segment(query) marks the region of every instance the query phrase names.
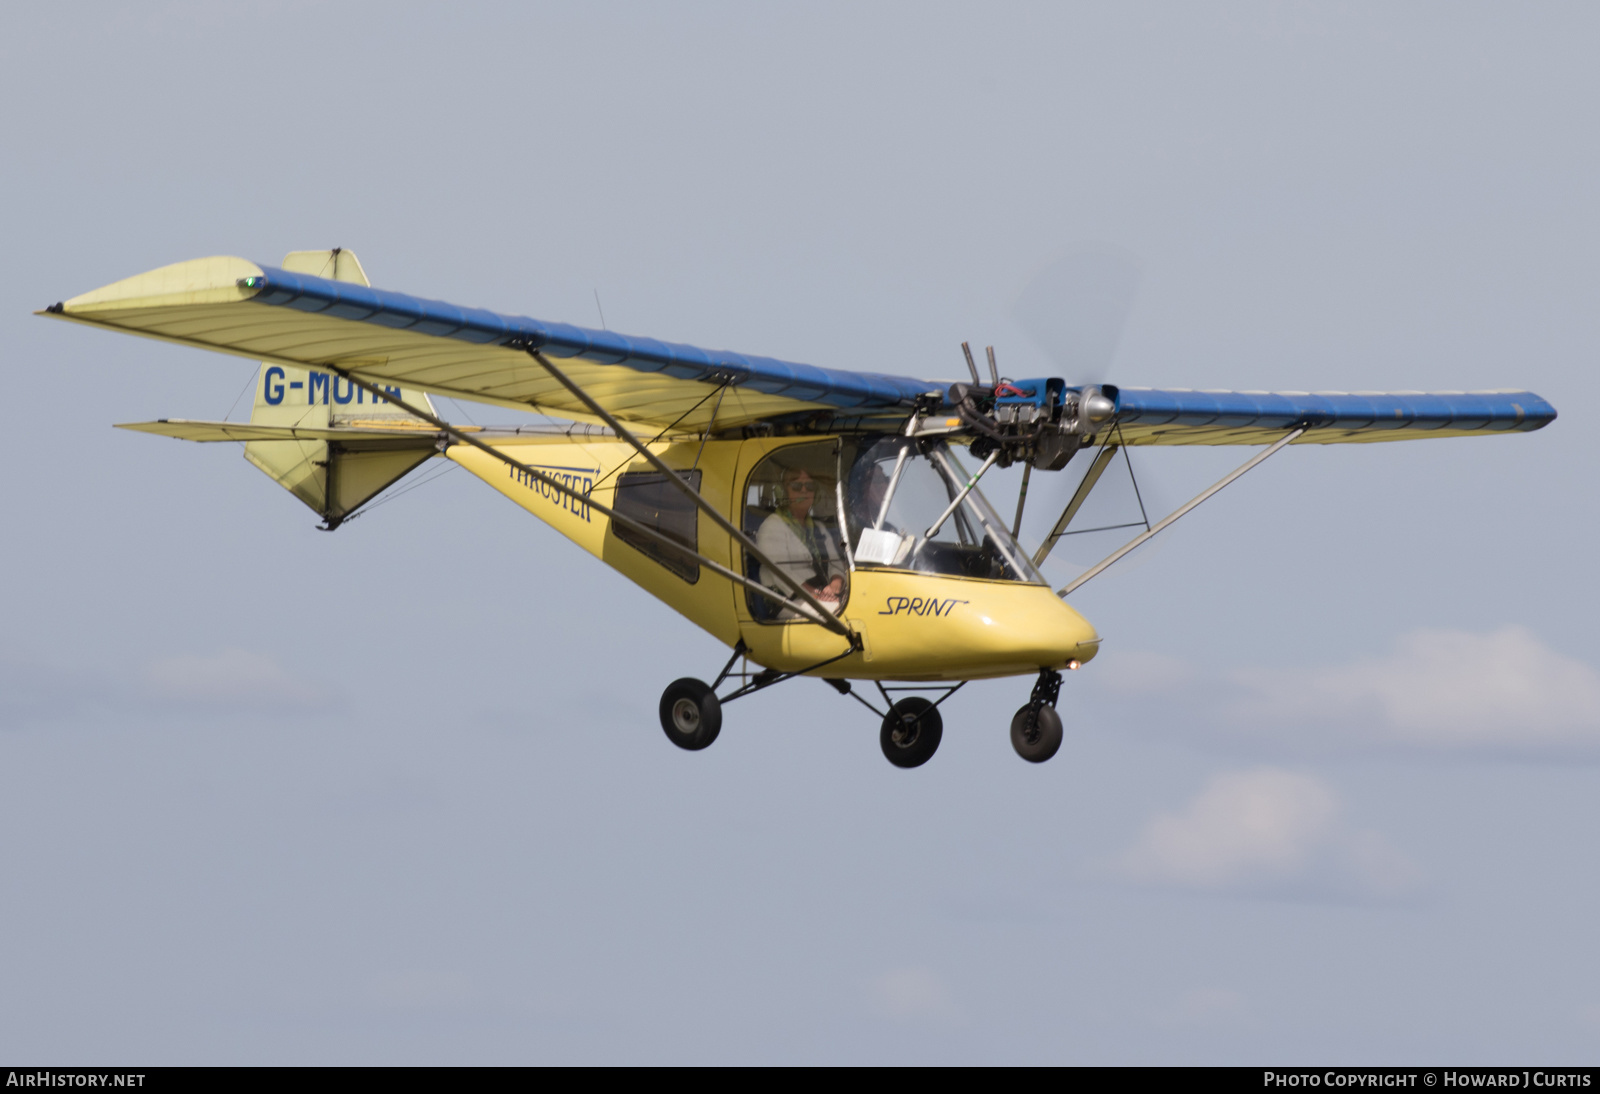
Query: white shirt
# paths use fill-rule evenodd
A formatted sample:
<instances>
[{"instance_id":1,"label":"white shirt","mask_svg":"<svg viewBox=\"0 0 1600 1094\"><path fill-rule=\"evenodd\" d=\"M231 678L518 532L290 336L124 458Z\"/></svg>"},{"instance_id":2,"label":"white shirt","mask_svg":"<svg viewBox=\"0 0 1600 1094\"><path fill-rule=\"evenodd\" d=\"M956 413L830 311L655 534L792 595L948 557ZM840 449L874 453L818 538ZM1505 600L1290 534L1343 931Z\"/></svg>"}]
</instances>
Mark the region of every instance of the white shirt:
<instances>
[{"instance_id":1,"label":"white shirt","mask_svg":"<svg viewBox=\"0 0 1600 1094\"><path fill-rule=\"evenodd\" d=\"M757 546L764 555L797 583L814 582L818 576L813 558L796 526L784 512L774 512L764 520L755 537ZM835 576L844 577L847 571L837 540L828 527L808 517L806 523L815 543L825 554L822 579L825 585ZM780 592L786 599L791 598L790 590L763 564L759 572L760 583ZM786 608L779 616L783 619L793 619L799 616Z\"/></svg>"}]
</instances>

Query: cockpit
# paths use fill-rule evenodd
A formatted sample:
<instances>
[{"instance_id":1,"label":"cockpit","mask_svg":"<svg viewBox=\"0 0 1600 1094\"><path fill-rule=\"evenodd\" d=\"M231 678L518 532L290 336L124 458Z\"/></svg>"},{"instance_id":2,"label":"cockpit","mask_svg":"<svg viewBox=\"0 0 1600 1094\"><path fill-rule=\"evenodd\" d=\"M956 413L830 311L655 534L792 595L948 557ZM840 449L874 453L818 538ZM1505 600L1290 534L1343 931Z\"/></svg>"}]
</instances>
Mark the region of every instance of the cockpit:
<instances>
[{"instance_id":1,"label":"cockpit","mask_svg":"<svg viewBox=\"0 0 1600 1094\"><path fill-rule=\"evenodd\" d=\"M743 527L772 562L831 605L834 597L841 608L849 596L849 575L858 569L881 568L971 578L1039 583L1045 582L980 490L955 449L944 440L878 435L791 445L774 450L754 468L746 485ZM752 590L747 597L753 617L762 621L784 621L797 616ZM781 591L781 581L755 558L746 558L746 574L765 586Z\"/></svg>"},{"instance_id":2,"label":"cockpit","mask_svg":"<svg viewBox=\"0 0 1600 1094\"><path fill-rule=\"evenodd\" d=\"M1043 579L979 489L976 477L963 466L955 449L942 440L919 440L888 436L861 445L852 464L848 492L853 501L849 533L856 565L892 567L936 574L1042 583Z\"/></svg>"}]
</instances>

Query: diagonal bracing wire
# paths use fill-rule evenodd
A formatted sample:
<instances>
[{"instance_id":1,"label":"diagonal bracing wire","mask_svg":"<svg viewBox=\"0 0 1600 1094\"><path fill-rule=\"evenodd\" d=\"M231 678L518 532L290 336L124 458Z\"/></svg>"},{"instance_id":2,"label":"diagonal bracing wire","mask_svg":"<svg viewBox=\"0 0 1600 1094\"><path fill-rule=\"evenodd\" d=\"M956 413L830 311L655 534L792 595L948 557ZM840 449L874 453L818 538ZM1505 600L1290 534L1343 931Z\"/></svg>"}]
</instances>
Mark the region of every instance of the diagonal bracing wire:
<instances>
[{"instance_id":1,"label":"diagonal bracing wire","mask_svg":"<svg viewBox=\"0 0 1600 1094\"><path fill-rule=\"evenodd\" d=\"M646 444L653 444L658 442L680 423L700 407L714 395L718 396L718 406L720 410L721 396L732 382L730 378L687 410L674 421L663 429ZM626 464L624 460L594 483L593 489L597 489ZM716 416L713 412L713 422ZM704 440L702 440L702 450L704 445Z\"/></svg>"}]
</instances>

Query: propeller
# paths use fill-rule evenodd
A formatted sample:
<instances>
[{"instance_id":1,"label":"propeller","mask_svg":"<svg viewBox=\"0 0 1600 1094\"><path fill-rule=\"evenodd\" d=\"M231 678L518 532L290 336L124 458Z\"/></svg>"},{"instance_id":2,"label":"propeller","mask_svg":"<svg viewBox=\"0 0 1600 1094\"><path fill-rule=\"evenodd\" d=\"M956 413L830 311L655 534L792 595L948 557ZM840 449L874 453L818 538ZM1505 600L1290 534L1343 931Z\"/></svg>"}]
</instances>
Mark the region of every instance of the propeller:
<instances>
[{"instance_id":1,"label":"propeller","mask_svg":"<svg viewBox=\"0 0 1600 1094\"><path fill-rule=\"evenodd\" d=\"M982 462L972 483L994 472L988 486L1001 488L1008 477L1016 482L1018 500L1013 531L1035 555L1070 512L1071 523L1049 549L1047 562L1089 565L1164 513L1165 492L1138 481L1127 449L1117 447L1111 429L1119 399L1118 388L1106 382L1142 279L1138 264L1123 250L1098 243L1080 243L1070 248L1033 277L1017 301L1013 316L1053 364L1054 379L1012 381L1001 373L993 347L986 348L987 380L967 342L961 346L972 383L953 383L947 393L925 396L907 427L907 436L960 433L970 437L970 454ZM1031 484L1034 471L1057 472L1071 465L1077 472Z\"/></svg>"},{"instance_id":2,"label":"propeller","mask_svg":"<svg viewBox=\"0 0 1600 1094\"><path fill-rule=\"evenodd\" d=\"M1101 242L1081 241L1070 246L1035 274L1019 295L1012 317L1070 386L1081 391L1079 414L1088 429L1109 421L1117 391L1108 381L1143 279L1139 262L1126 250ZM1083 450L1072 457L1066 474L1031 477L1021 540L1030 551L1038 548L1088 475L1098 475L1085 502L1051 552L1047 569L1090 565L1164 513L1165 492L1141 466L1124 448L1095 471L1097 451ZM1096 450L1106 440L1103 430L1096 435ZM1051 471L1051 465L1040 460L1034 466Z\"/></svg>"},{"instance_id":3,"label":"propeller","mask_svg":"<svg viewBox=\"0 0 1600 1094\"><path fill-rule=\"evenodd\" d=\"M1057 367L1070 385L1100 385L1107 381L1143 277L1137 262L1125 251L1103 244L1081 241L1035 274L1018 298L1012 314L1025 333Z\"/></svg>"}]
</instances>

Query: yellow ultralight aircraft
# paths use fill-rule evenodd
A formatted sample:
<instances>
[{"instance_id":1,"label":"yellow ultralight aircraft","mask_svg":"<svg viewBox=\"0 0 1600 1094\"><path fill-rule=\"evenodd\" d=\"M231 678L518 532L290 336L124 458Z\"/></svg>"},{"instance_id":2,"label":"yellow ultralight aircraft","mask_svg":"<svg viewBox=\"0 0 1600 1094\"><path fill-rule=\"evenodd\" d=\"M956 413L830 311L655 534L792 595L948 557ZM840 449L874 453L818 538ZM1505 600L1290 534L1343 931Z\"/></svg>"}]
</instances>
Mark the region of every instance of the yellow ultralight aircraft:
<instances>
[{"instance_id":1,"label":"yellow ultralight aircraft","mask_svg":"<svg viewBox=\"0 0 1600 1094\"><path fill-rule=\"evenodd\" d=\"M971 679L1034 674L1032 693L1011 722L1011 742L1023 759L1043 763L1060 748L1059 675L1094 658L1100 637L1064 600L1068 594L1284 446L1538 430L1556 411L1531 392L1307 394L1072 387L1059 378L1002 379L990 351L987 383L967 352L971 382L954 385L815 367L504 315L372 289L354 253L340 250L291 253L276 269L225 256L167 265L51 306L39 314L261 360L249 423L165 419L122 427L194 441L243 441L246 458L317 512L329 531L432 456L453 460L733 648L712 684L685 677L666 687L659 710L665 735L683 749L704 749L719 735L723 704L799 675L817 676L881 716L881 750L898 767L917 767L931 758L943 734L938 705ZM1038 571L1122 445L1267 445L1262 452L1057 592ZM1031 471L1058 471L1081 452L1089 467L1049 535L1030 555L1017 541ZM559 416L572 424L499 429L452 424L437 416L428 393ZM977 487L988 469L1025 464L1015 519L1008 525ZM888 709L880 710L850 685L871 680Z\"/></svg>"}]
</instances>

